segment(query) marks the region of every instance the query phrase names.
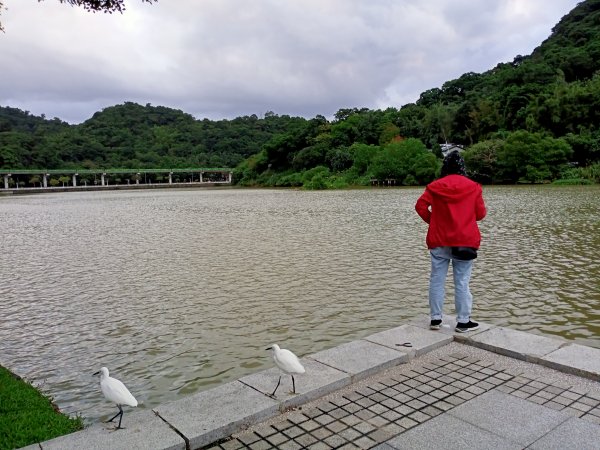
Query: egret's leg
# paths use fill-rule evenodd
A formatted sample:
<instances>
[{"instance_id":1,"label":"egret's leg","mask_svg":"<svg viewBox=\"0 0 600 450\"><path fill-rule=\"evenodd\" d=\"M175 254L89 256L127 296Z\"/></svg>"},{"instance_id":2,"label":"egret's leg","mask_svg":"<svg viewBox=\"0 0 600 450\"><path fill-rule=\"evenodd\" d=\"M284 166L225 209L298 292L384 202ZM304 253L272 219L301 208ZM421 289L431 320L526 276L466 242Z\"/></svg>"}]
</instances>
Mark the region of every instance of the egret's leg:
<instances>
[{"instance_id":1,"label":"egret's leg","mask_svg":"<svg viewBox=\"0 0 600 450\"><path fill-rule=\"evenodd\" d=\"M121 429L121 423L123 415L123 412L121 406L120 408L120 412L119 423L117 429Z\"/></svg>"},{"instance_id":2,"label":"egret's leg","mask_svg":"<svg viewBox=\"0 0 600 450\"><path fill-rule=\"evenodd\" d=\"M295 381L293 375L291 375L293 386L293 391L291 392L295 393Z\"/></svg>"},{"instance_id":3,"label":"egret's leg","mask_svg":"<svg viewBox=\"0 0 600 450\"><path fill-rule=\"evenodd\" d=\"M281 375L280 374L278 382L272 394L271 393L271 397L273 397L280 384L281 379Z\"/></svg>"},{"instance_id":4,"label":"egret's leg","mask_svg":"<svg viewBox=\"0 0 600 450\"><path fill-rule=\"evenodd\" d=\"M108 422L105 423L111 422L118 416L122 414L122 410L120 406L121 405L117 405L118 409L119 407L119 412L114 416L110 419L106 421Z\"/></svg>"}]
</instances>

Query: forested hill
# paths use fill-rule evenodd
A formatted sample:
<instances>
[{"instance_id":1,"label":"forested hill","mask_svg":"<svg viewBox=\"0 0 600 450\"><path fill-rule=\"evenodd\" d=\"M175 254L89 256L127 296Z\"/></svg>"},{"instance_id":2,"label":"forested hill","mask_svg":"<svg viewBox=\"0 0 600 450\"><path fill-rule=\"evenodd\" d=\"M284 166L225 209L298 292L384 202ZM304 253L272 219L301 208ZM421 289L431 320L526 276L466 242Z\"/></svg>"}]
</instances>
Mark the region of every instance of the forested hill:
<instances>
[{"instance_id":1,"label":"forested hill","mask_svg":"<svg viewBox=\"0 0 600 450\"><path fill-rule=\"evenodd\" d=\"M267 113L260 119L254 115L219 121L198 120L182 111L160 106L143 105L127 102L123 104L106 108L80 125L70 125L57 119L49 121L14 108L0 107L0 167L11 168L108 168L113 167L152 168L205 167L235 167L240 161L260 151L263 145L274 136L303 124L305 119Z\"/></svg>"},{"instance_id":2,"label":"forested hill","mask_svg":"<svg viewBox=\"0 0 600 450\"><path fill-rule=\"evenodd\" d=\"M159 106L141 105L129 102L104 109L82 124L70 125L58 119L48 120L10 107L0 107L0 168L69 168L237 166L235 179L242 184L249 184L321 188L370 183L371 179L390 180L395 184L423 184L431 181L439 171L441 143L462 145L471 176L483 182L546 182L562 178L600 180L600 0L587 0L579 4L554 27L550 36L528 56L517 55L512 62L501 63L484 73L469 73L422 93L417 102L383 110L362 108L340 109L331 121L320 115L310 119L277 115L270 112L259 118L254 115L219 121L199 120L181 111Z\"/></svg>"},{"instance_id":3,"label":"forested hill","mask_svg":"<svg viewBox=\"0 0 600 450\"><path fill-rule=\"evenodd\" d=\"M600 4L598 0L583 2L569 14L562 19L552 30L551 36L538 47L533 53L534 60L545 61L551 68L561 70L567 82L589 79L597 72L600 64Z\"/></svg>"}]
</instances>

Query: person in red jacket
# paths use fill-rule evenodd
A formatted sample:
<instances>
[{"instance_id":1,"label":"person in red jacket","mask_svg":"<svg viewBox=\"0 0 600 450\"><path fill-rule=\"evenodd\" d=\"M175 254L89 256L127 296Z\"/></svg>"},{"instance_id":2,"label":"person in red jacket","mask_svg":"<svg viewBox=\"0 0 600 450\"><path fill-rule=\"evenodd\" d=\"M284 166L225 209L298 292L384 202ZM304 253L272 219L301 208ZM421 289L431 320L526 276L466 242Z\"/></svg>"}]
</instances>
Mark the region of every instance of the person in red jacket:
<instances>
[{"instance_id":1,"label":"person in red jacket","mask_svg":"<svg viewBox=\"0 0 600 450\"><path fill-rule=\"evenodd\" d=\"M469 285L474 258L480 245L481 237L477 222L485 218L486 212L481 186L467 177L464 161L462 157L456 150L446 156L443 162L441 177L428 185L416 203L415 208L420 217L429 225L426 242L431 254L431 270L429 290L430 328L436 330L441 328L445 290L445 283L449 265L451 260L455 291L455 306L457 318L456 332L466 332L477 329L480 324L471 321L472 301Z\"/></svg>"}]
</instances>

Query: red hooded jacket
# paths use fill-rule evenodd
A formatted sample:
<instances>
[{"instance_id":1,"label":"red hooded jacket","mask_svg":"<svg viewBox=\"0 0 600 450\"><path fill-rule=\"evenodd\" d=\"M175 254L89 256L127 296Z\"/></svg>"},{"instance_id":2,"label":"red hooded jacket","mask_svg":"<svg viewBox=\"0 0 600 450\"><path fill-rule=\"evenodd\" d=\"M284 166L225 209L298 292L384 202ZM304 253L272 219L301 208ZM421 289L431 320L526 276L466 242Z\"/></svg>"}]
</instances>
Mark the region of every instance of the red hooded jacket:
<instances>
[{"instance_id":1,"label":"red hooded jacket","mask_svg":"<svg viewBox=\"0 0 600 450\"><path fill-rule=\"evenodd\" d=\"M415 208L420 217L429 225L426 242L429 249L444 246L461 246L479 248L481 239L480 231L476 222L483 219L487 213L483 199L481 185L461 175L452 174L439 179L429 184L417 202Z\"/></svg>"}]
</instances>

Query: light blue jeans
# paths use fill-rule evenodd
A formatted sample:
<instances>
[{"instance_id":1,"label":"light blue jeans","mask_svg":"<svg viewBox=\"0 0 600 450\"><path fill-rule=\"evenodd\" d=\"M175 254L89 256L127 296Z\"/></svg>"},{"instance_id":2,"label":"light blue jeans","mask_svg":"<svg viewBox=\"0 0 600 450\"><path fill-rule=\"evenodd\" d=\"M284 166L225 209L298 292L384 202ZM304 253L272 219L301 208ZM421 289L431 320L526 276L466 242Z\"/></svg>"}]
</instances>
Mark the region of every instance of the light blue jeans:
<instances>
[{"instance_id":1,"label":"light blue jeans","mask_svg":"<svg viewBox=\"0 0 600 450\"><path fill-rule=\"evenodd\" d=\"M429 292L429 299L431 319L436 320L442 319L445 294L445 283L450 261L452 261L452 268L455 291L455 305L457 320L460 324L469 322L472 308L472 296L469 289L469 285L473 263L473 260L468 261L458 260L452 257L451 247L437 247L430 250L431 258L431 270Z\"/></svg>"}]
</instances>

